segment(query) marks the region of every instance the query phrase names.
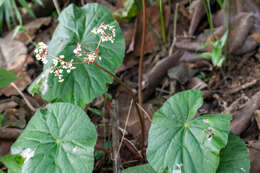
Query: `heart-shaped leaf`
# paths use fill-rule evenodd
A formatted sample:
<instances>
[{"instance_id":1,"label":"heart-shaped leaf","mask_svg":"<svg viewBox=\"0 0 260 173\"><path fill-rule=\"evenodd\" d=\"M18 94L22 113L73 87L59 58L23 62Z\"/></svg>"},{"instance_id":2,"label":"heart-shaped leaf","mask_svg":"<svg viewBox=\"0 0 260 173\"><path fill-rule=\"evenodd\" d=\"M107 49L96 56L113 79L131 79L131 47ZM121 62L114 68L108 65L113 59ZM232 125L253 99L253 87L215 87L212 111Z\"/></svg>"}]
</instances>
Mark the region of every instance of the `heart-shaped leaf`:
<instances>
[{"instance_id":1,"label":"heart-shaped leaf","mask_svg":"<svg viewBox=\"0 0 260 173\"><path fill-rule=\"evenodd\" d=\"M115 38L114 43L108 42L101 42L99 49L99 53L102 59L97 61L98 64L110 71L114 73L115 68L119 67L122 63L125 50L125 43L124 38L118 23L114 20L110 11L107 7L93 3L89 3L81 8L74 5L71 5L64 9L59 18L59 24L48 46L48 53L53 56L65 55L65 60L69 62L71 59L75 59L74 61L83 61L83 59L76 59L72 51L77 47L77 43L81 44L81 48L87 52L96 50L100 37L91 32L94 28L99 27L103 23L115 27ZM46 64L44 67L44 71L34 82L29 89L31 93L38 93L45 99L50 102L68 102L76 104L82 107L91 102L95 98L101 95L107 91L107 84L112 83L113 78L93 64L75 65L76 69L69 74L64 74L64 83L59 83L57 78L53 74L49 74L51 64Z\"/></svg>"},{"instance_id":2,"label":"heart-shaped leaf","mask_svg":"<svg viewBox=\"0 0 260 173\"><path fill-rule=\"evenodd\" d=\"M221 150L220 155L220 161L219 166L217 170L217 173L249 173L250 167L250 163L249 154L247 150L246 146L243 140L242 140L234 134L232 133L230 133L228 138L228 142L226 147Z\"/></svg>"},{"instance_id":3,"label":"heart-shaped leaf","mask_svg":"<svg viewBox=\"0 0 260 173\"><path fill-rule=\"evenodd\" d=\"M21 171L22 166L24 162L24 158L22 156L18 155L8 155L1 157L0 160L8 169L8 173L20 173Z\"/></svg>"},{"instance_id":4,"label":"heart-shaped leaf","mask_svg":"<svg viewBox=\"0 0 260 173\"><path fill-rule=\"evenodd\" d=\"M23 173L49 172L54 173L61 173L59 172L68 173L77 172L91 173L93 168L94 160L94 148L97 138L97 134L94 125L82 109L69 103L56 103L48 105L47 109L37 111L31 119L23 133L13 145L11 149L13 154L24 153L26 160L22 170Z\"/></svg>"},{"instance_id":5,"label":"heart-shaped leaf","mask_svg":"<svg viewBox=\"0 0 260 173\"><path fill-rule=\"evenodd\" d=\"M215 172L217 168L219 160L219 151L226 145L230 126L230 121L233 115L225 114L205 115L198 118L194 119L196 113L203 103L202 93L198 90L190 90L176 94L166 101L162 107L154 114L151 127L149 133L147 155L147 159L152 167L159 173L163 172L164 170L168 170L168 172L172 172L197 173L202 173Z\"/></svg>"},{"instance_id":6,"label":"heart-shaped leaf","mask_svg":"<svg viewBox=\"0 0 260 173\"><path fill-rule=\"evenodd\" d=\"M0 67L0 88L2 88L8 85L14 81L20 78L18 78L18 77L11 72L4 69Z\"/></svg>"},{"instance_id":7,"label":"heart-shaped leaf","mask_svg":"<svg viewBox=\"0 0 260 173\"><path fill-rule=\"evenodd\" d=\"M156 173L152 167L148 164L143 164L145 165L141 165L129 168L122 171L122 173Z\"/></svg>"}]
</instances>

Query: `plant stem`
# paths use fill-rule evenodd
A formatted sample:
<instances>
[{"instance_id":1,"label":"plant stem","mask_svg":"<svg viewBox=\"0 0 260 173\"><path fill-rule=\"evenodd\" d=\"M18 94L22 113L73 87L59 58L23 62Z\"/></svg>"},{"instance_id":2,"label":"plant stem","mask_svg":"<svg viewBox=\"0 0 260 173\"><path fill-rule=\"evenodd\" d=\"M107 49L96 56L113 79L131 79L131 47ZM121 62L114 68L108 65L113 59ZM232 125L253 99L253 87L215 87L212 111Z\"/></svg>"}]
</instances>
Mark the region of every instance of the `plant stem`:
<instances>
[{"instance_id":1,"label":"plant stem","mask_svg":"<svg viewBox=\"0 0 260 173\"><path fill-rule=\"evenodd\" d=\"M96 63L93 64L98 67L100 69L108 74L113 77L113 79L122 85L127 91L131 96L134 101L135 102L133 102L138 114L138 116L140 120L142 136L141 147L143 152L142 153L143 158L146 158L144 157L145 155L144 145L145 139L145 131L144 116L143 118L142 113L140 109L137 104L137 101L136 96L130 88L118 77L114 74L103 67ZM72 63L75 64L89 64L86 62L74 62L76 63Z\"/></svg>"},{"instance_id":2,"label":"plant stem","mask_svg":"<svg viewBox=\"0 0 260 173\"><path fill-rule=\"evenodd\" d=\"M57 0L53 0L54 5L58 14L59 16L60 14L60 8L59 4Z\"/></svg>"},{"instance_id":3,"label":"plant stem","mask_svg":"<svg viewBox=\"0 0 260 173\"><path fill-rule=\"evenodd\" d=\"M118 129L119 125L118 112L118 106L116 101L114 99L112 102L112 106L113 110L111 122L112 126L112 144L113 164L113 173L120 173L120 155L117 154L117 152L119 149L119 136Z\"/></svg>"},{"instance_id":4,"label":"plant stem","mask_svg":"<svg viewBox=\"0 0 260 173\"><path fill-rule=\"evenodd\" d=\"M31 104L29 101L18 87L12 82L11 85L14 89L16 89L17 92L21 95L28 107L32 112L35 112L36 110Z\"/></svg>"},{"instance_id":5,"label":"plant stem","mask_svg":"<svg viewBox=\"0 0 260 173\"><path fill-rule=\"evenodd\" d=\"M164 44L166 42L166 38L165 25L164 17L163 4L162 0L159 0L160 14L161 27L162 33L162 38Z\"/></svg>"},{"instance_id":6,"label":"plant stem","mask_svg":"<svg viewBox=\"0 0 260 173\"><path fill-rule=\"evenodd\" d=\"M144 52L144 48L146 29L146 1L144 0L142 0L142 33L141 46L139 63L138 72L138 102L141 107L143 107L143 103L142 90L143 86L142 85L143 79L142 81L143 73L143 66ZM135 102L136 109L138 110L140 115L139 117L142 124L141 129L142 127L142 133L143 131L142 138L141 149L143 157L145 156L145 143L144 145L145 137L145 130L144 115L143 113Z\"/></svg>"},{"instance_id":7,"label":"plant stem","mask_svg":"<svg viewBox=\"0 0 260 173\"><path fill-rule=\"evenodd\" d=\"M138 114L140 121L142 132L142 141L141 145L142 153L143 158L146 158L144 157L145 153L144 149L145 135L145 128L144 117L140 109L137 104L137 100L135 95L131 89L119 78L115 75L103 67L98 64L95 63L94 65L95 65L102 70L107 73L115 79L113 80L115 80L123 86L128 92L132 97L134 101L134 104Z\"/></svg>"},{"instance_id":8,"label":"plant stem","mask_svg":"<svg viewBox=\"0 0 260 173\"><path fill-rule=\"evenodd\" d=\"M210 28L210 31L212 35L212 40L214 43L215 39L214 30L212 18L211 7L210 0L203 0L204 7L206 12Z\"/></svg>"}]
</instances>

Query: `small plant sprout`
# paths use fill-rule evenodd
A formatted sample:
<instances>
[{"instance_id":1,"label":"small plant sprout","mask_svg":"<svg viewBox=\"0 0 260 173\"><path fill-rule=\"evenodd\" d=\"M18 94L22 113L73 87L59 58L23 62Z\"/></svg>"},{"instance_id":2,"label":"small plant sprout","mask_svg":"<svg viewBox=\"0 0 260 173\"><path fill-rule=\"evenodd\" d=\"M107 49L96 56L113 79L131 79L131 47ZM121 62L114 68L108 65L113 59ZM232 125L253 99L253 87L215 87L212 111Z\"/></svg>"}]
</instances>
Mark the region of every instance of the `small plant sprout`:
<instances>
[{"instance_id":1,"label":"small plant sprout","mask_svg":"<svg viewBox=\"0 0 260 173\"><path fill-rule=\"evenodd\" d=\"M95 64L96 62L97 56L101 61L101 57L99 55L99 48L101 43L104 42L109 41L114 44L116 34L115 31L115 27L110 25L104 24L104 22L103 21L99 27L95 27L91 32L96 35L99 35L100 37L97 47L94 51L88 52L83 51L80 43L77 43L77 45L73 52L76 57L82 58L83 62L87 64ZM64 81L63 76L63 72L65 71L68 73L77 68L72 64L79 64L77 63L78 62L74 63L74 59L71 58L70 62L68 62L64 60L65 56L61 55L57 57L50 55L48 56L53 59L52 60L52 64L51 68L50 73L53 73L60 80L57 80L61 83ZM47 64L48 60L46 56L48 55L48 47L45 43L41 42L39 42L35 50L36 58L36 59L41 61L45 64Z\"/></svg>"}]
</instances>

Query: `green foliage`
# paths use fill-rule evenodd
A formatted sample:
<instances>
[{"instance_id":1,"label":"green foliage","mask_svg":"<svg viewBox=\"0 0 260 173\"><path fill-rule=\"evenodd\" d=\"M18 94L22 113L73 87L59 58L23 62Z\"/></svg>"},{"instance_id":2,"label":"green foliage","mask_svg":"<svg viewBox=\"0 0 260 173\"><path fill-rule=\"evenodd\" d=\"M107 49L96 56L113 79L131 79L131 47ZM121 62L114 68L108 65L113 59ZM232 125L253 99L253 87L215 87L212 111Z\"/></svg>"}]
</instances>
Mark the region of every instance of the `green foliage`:
<instances>
[{"instance_id":1,"label":"green foliage","mask_svg":"<svg viewBox=\"0 0 260 173\"><path fill-rule=\"evenodd\" d=\"M0 115L0 129L2 127L3 121L4 116L1 114Z\"/></svg>"},{"instance_id":2,"label":"green foliage","mask_svg":"<svg viewBox=\"0 0 260 173\"><path fill-rule=\"evenodd\" d=\"M8 71L0 67L0 88L3 88L16 80L19 79L19 78L10 71Z\"/></svg>"},{"instance_id":3,"label":"green foliage","mask_svg":"<svg viewBox=\"0 0 260 173\"><path fill-rule=\"evenodd\" d=\"M129 168L122 171L122 173L156 173L152 167L148 164L143 164L145 165L141 165Z\"/></svg>"},{"instance_id":4,"label":"green foliage","mask_svg":"<svg viewBox=\"0 0 260 173\"><path fill-rule=\"evenodd\" d=\"M221 150L220 155L220 161L217 173L249 173L250 167L250 163L249 154L247 151L246 145L245 144L243 140L242 140L234 134L232 133L230 133L228 138L228 142L225 148Z\"/></svg>"},{"instance_id":5,"label":"green foliage","mask_svg":"<svg viewBox=\"0 0 260 173\"><path fill-rule=\"evenodd\" d=\"M4 17L5 19L5 21L9 29L11 26L11 24L16 24L16 18L21 26L22 22L22 17L18 8L17 3L15 0L0 0L0 29L1 31L4 21ZM35 16L31 8L29 7L27 2L25 1L27 0L18 0L18 2L22 7L26 9L26 10L31 16L35 17ZM33 2L37 3L41 5L43 5L41 1L42 0L34 0Z\"/></svg>"},{"instance_id":6,"label":"green foliage","mask_svg":"<svg viewBox=\"0 0 260 173\"><path fill-rule=\"evenodd\" d=\"M18 154L29 148L34 152L33 157L26 161L22 169L22 173L49 172L56 173L61 172L66 173L79 172L91 173L93 168L94 160L94 146L96 145L97 135L95 127L83 110L76 106L68 103L56 103L47 106L47 109L38 110L31 119L23 133L13 145L11 149L13 154Z\"/></svg>"},{"instance_id":7,"label":"green foliage","mask_svg":"<svg viewBox=\"0 0 260 173\"><path fill-rule=\"evenodd\" d=\"M227 40L228 36L228 28L227 30L220 40L215 40L214 29L212 17L211 6L211 1L209 0L203 0L204 6L207 16L210 28L210 30L212 37L212 43L210 42L211 43L206 42L205 44L198 48L199 49L204 48L208 46L212 46L213 48L211 52L206 52L201 54L201 57L211 60L212 64L217 67L221 67L226 58L225 55L223 55L222 51L225 44ZM217 2L221 9L223 10L223 5L221 1L222 0L217 0ZM230 2L226 1L226 5L230 4L228 3Z\"/></svg>"},{"instance_id":8,"label":"green foliage","mask_svg":"<svg viewBox=\"0 0 260 173\"><path fill-rule=\"evenodd\" d=\"M176 94L165 102L163 106L154 114L151 127L149 133L148 140L147 159L152 167L159 173L163 172L167 168L169 172L180 170L184 172L202 173L203 172L215 172L219 162L219 151L225 146L227 142L230 124L230 121L232 117L230 114L223 114L205 115L195 119L194 118L198 109L202 106L203 102L202 93L198 90L189 90Z\"/></svg>"},{"instance_id":9,"label":"green foliage","mask_svg":"<svg viewBox=\"0 0 260 173\"><path fill-rule=\"evenodd\" d=\"M211 60L212 64L217 67L221 67L226 58L223 54L222 51L225 44L227 40L228 36L228 32L226 32L222 37L220 40L216 40L212 42L214 43L207 43L201 46L199 49L204 48L208 46L213 46L213 48L211 52L207 52L200 54L200 56L206 59L207 59Z\"/></svg>"},{"instance_id":10,"label":"green foliage","mask_svg":"<svg viewBox=\"0 0 260 173\"><path fill-rule=\"evenodd\" d=\"M102 59L96 63L100 65L113 73L115 69L121 65L123 60L125 49L125 43L124 38L118 23L114 20L110 10L106 7L93 3L88 3L88 4L80 8L74 5L69 6L63 10L59 18L59 23L48 47L48 52L53 56L65 55L63 56L75 58L73 51L79 42L81 44L84 51L90 51L95 50L99 41L99 37L91 33L92 30L103 22L110 25L115 26L116 34L115 41L113 44L105 42L100 45L99 52ZM75 65L76 69L72 73L64 75L64 82L61 84L54 75L49 75L50 67L51 64L45 64L43 73L34 81L29 90L32 93L39 93L42 97L50 102L68 102L73 103L82 107L91 102L95 98L101 95L107 91L107 87L106 84L112 83L113 79L110 75L101 70L93 64ZM35 86L39 88L39 90L35 90ZM70 61L68 57L66 61ZM39 86L40 82L43 83Z\"/></svg>"},{"instance_id":11,"label":"green foliage","mask_svg":"<svg viewBox=\"0 0 260 173\"><path fill-rule=\"evenodd\" d=\"M166 42L166 38L165 23L164 16L163 1L162 0L158 0L160 9L160 19L161 25L162 35L162 39L164 43Z\"/></svg>"},{"instance_id":12,"label":"green foliage","mask_svg":"<svg viewBox=\"0 0 260 173\"><path fill-rule=\"evenodd\" d=\"M8 169L8 173L20 173L25 159L21 156L17 154L13 155L8 155L1 157L0 156L0 160Z\"/></svg>"},{"instance_id":13,"label":"green foliage","mask_svg":"<svg viewBox=\"0 0 260 173\"><path fill-rule=\"evenodd\" d=\"M119 11L117 11L113 14L115 18L121 21L128 22L132 22L135 18L137 15L139 11L139 8L137 0L129 0L125 1L124 5L124 9Z\"/></svg>"},{"instance_id":14,"label":"green foliage","mask_svg":"<svg viewBox=\"0 0 260 173\"><path fill-rule=\"evenodd\" d=\"M203 72L201 72L196 76L205 82L208 83L210 81L210 77L207 77L205 73Z\"/></svg>"},{"instance_id":15,"label":"green foliage","mask_svg":"<svg viewBox=\"0 0 260 173\"><path fill-rule=\"evenodd\" d=\"M13 32L13 38L20 32L27 32L27 30L23 25L20 25L16 26Z\"/></svg>"}]
</instances>

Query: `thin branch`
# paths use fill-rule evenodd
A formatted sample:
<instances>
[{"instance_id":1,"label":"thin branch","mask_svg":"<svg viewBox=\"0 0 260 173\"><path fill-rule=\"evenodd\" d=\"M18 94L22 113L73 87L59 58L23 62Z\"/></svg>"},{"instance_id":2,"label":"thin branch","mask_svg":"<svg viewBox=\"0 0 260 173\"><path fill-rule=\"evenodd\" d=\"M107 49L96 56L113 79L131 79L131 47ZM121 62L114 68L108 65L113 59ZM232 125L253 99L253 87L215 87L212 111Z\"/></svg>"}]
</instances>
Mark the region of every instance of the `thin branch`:
<instances>
[{"instance_id":1,"label":"thin branch","mask_svg":"<svg viewBox=\"0 0 260 173\"><path fill-rule=\"evenodd\" d=\"M53 0L54 5L58 14L59 16L60 14L60 8L59 4L57 0Z\"/></svg>"},{"instance_id":2,"label":"thin branch","mask_svg":"<svg viewBox=\"0 0 260 173\"><path fill-rule=\"evenodd\" d=\"M11 86L17 90L17 91L21 96L24 100L25 102L32 112L35 112L36 110L31 104L29 101L18 87L13 83L11 83Z\"/></svg>"},{"instance_id":3,"label":"thin branch","mask_svg":"<svg viewBox=\"0 0 260 173\"><path fill-rule=\"evenodd\" d=\"M81 0L81 5L83 6L85 4L84 0Z\"/></svg>"},{"instance_id":4,"label":"thin branch","mask_svg":"<svg viewBox=\"0 0 260 173\"><path fill-rule=\"evenodd\" d=\"M152 121L152 120L149 114L145 111L143 107L142 107L138 104L137 104L139 107L144 113L145 116L146 114L146 116L151 123Z\"/></svg>"},{"instance_id":5,"label":"thin branch","mask_svg":"<svg viewBox=\"0 0 260 173\"><path fill-rule=\"evenodd\" d=\"M144 118L142 118L141 110L140 109L137 104L137 100L135 95L131 89L119 78L114 74L103 67L96 63L92 64L95 65L100 69L108 74L113 77L114 81L115 80L123 86L131 96L134 101L134 103L133 101L135 107L137 111L141 126L142 137L142 141L141 142L144 147L145 137L145 129ZM86 62L75 62L72 64L89 64ZM145 152L146 151L142 150L143 158L145 158L144 155L145 157ZM145 148L143 147L142 147L143 149Z\"/></svg>"},{"instance_id":6,"label":"thin branch","mask_svg":"<svg viewBox=\"0 0 260 173\"><path fill-rule=\"evenodd\" d=\"M118 128L119 124L118 115L118 106L116 101L112 102L112 104L113 110L111 122L112 126L112 143L113 159L113 172L116 173L120 173L120 155L118 155L119 145L119 137Z\"/></svg>"},{"instance_id":7,"label":"thin branch","mask_svg":"<svg viewBox=\"0 0 260 173\"><path fill-rule=\"evenodd\" d=\"M143 77L143 67L144 51L144 47L146 31L146 1L144 0L142 0L142 35L141 45L140 56L139 62L138 75L138 101L139 105L143 105L142 87ZM145 154L145 143L144 145L145 138L145 134L143 134L142 137L141 149L143 157ZM142 126L142 130L144 133L145 129L144 116L142 112L140 110L140 116L141 114L140 121L141 121L143 125ZM139 110L139 106L137 109Z\"/></svg>"},{"instance_id":8,"label":"thin branch","mask_svg":"<svg viewBox=\"0 0 260 173\"><path fill-rule=\"evenodd\" d=\"M118 156L120 151L125 135L126 129L130 115L132 108L133 100L132 98L130 105L127 117L125 124L124 131L123 129L123 134L121 140L117 154Z\"/></svg>"},{"instance_id":9,"label":"thin branch","mask_svg":"<svg viewBox=\"0 0 260 173\"><path fill-rule=\"evenodd\" d=\"M175 47L176 39L176 31L177 23L178 15L178 11L179 3L176 3L176 5L174 15L174 19L173 34L173 41L170 48L169 52L169 56L171 56L173 51L174 45Z\"/></svg>"}]
</instances>

